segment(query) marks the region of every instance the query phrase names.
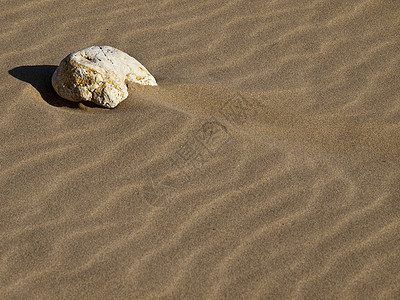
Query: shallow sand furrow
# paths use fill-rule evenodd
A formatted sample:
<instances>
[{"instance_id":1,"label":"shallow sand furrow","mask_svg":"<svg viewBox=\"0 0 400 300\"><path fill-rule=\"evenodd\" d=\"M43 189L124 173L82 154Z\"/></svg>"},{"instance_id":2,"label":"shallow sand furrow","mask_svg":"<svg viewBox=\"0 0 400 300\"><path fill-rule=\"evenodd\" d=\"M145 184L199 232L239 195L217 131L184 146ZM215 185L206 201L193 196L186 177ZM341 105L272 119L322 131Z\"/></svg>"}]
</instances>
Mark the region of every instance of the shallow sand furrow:
<instances>
[{"instance_id":1,"label":"shallow sand furrow","mask_svg":"<svg viewBox=\"0 0 400 300\"><path fill-rule=\"evenodd\" d=\"M1 171L0 176L0 180L5 181L9 181L13 179L13 176L17 176L21 173L17 172L21 169L25 170L30 167L33 168L37 167L37 164L41 164L47 159L53 159L54 156L62 154L76 148L76 146L72 145L66 145L68 146L63 146L51 149L47 151L43 151L25 160L12 165L8 168Z\"/></svg>"},{"instance_id":2,"label":"shallow sand furrow","mask_svg":"<svg viewBox=\"0 0 400 300\"><path fill-rule=\"evenodd\" d=\"M210 203L198 204L195 210L190 212L189 211L190 215L186 215L185 220L180 224L178 226L172 234L163 245L157 248L153 248L142 256L141 259L130 268L129 269L129 273L136 273L138 269L143 268L156 257L162 256L162 252L167 252L178 247L179 247L179 243L190 235L194 228L199 226L204 220L207 216L207 212L209 212L214 209L214 205L221 205L218 197ZM175 202L170 209L173 210L176 205L178 209L180 205L181 207L183 201L188 201L188 197L198 194L207 194L207 190L203 189L198 189L192 188L189 195L179 195L175 201ZM208 187L208 190L212 190L214 187Z\"/></svg>"},{"instance_id":3,"label":"shallow sand furrow","mask_svg":"<svg viewBox=\"0 0 400 300\"><path fill-rule=\"evenodd\" d=\"M143 297L149 298L166 297L174 297L175 292L182 292L182 288L185 284L185 280L190 276L193 269L193 265L201 258L198 257L202 255L211 247L206 245L198 249L197 249L185 257L181 258L181 265L177 269L179 270L171 270L171 274L173 274L173 278L169 282L162 286L158 288L153 290L149 293L144 293Z\"/></svg>"},{"instance_id":4,"label":"shallow sand furrow","mask_svg":"<svg viewBox=\"0 0 400 300\"><path fill-rule=\"evenodd\" d=\"M109 125L104 125L85 129L79 129L75 130L73 129L69 131L61 133L59 135L48 137L46 137L41 140L35 139L27 142L29 142L30 151L35 151L32 149L48 148L53 147L60 143L64 142L65 144L69 140L75 137L79 137L83 135L93 134L99 131L103 131L109 127ZM20 141L15 142L13 141L8 143L2 147L2 151L10 153L8 155L12 154L14 152L23 151L27 144Z\"/></svg>"},{"instance_id":5,"label":"shallow sand furrow","mask_svg":"<svg viewBox=\"0 0 400 300\"><path fill-rule=\"evenodd\" d=\"M276 234L274 231L281 232L288 231L292 224L297 224L297 228L301 224L307 225L306 221L312 217L313 212L315 212L313 205L295 202L299 200L293 196L297 194L296 189L299 191L307 188L299 184L293 191L293 186L287 188L286 197L282 189L273 197L280 201L287 197L286 201L279 205L283 208L275 212L272 205L267 202L263 206L270 210L264 208L268 214L263 216L261 213L259 218L255 218L255 213L259 210L263 210L262 206L257 207L248 215L248 222L252 224L258 219L264 218L271 222L266 226L261 223L260 228L252 232L245 234L246 238L242 238L239 246L231 251L221 262L219 266L226 270L230 265L234 263L240 264L235 261L245 259L248 255L243 255L244 252L248 252L255 244L259 243L260 237L267 240L273 239ZM222 292L225 289L219 285L217 290L214 290L213 295L215 296ZM283 249L279 249L279 244L274 246L275 251L283 251ZM304 194L302 199L305 203L309 195L305 194ZM287 206L295 206L292 212L288 208L284 209ZM217 275L217 277L222 278L229 278L221 274ZM285 249L293 243L291 243L282 245ZM284 216L278 216L281 212L288 215ZM267 217L269 213L275 220ZM265 251L268 251L270 247L266 245ZM227 280L224 285L228 285L230 284ZM220 269L219 272L227 272ZM251 219L249 217L254 217L254 221ZM295 183L291 182L292 186ZM318 236L318 230L316 233Z\"/></svg>"},{"instance_id":6,"label":"shallow sand furrow","mask_svg":"<svg viewBox=\"0 0 400 300\"><path fill-rule=\"evenodd\" d=\"M397 299L399 294L399 202L400 162L399 45L398 41L400 2L374 0L250 1L173 0L148 2L119 0L106 2L101 0L58 2L43 0L32 2L17 0L2 3L1 18L0 70L3 75L0 91L0 238L0 299L187 299L210 298L235 299ZM56 96L49 82L57 64L69 53L92 45L110 45L130 54L146 66L160 84L157 88L129 87L129 97L114 110L67 102Z\"/></svg>"},{"instance_id":7,"label":"shallow sand furrow","mask_svg":"<svg viewBox=\"0 0 400 300\"><path fill-rule=\"evenodd\" d=\"M115 252L119 251L124 248L129 247L133 240L138 240L144 237L152 227L157 221L157 219L160 215L160 209L154 209L152 210L148 210L149 213L146 216L144 223L133 231L117 239L112 243L108 243L101 246L89 257L87 261L83 263L75 269L68 272L68 275L78 274L86 271L95 266L103 261L103 259Z\"/></svg>"},{"instance_id":8,"label":"shallow sand furrow","mask_svg":"<svg viewBox=\"0 0 400 300\"><path fill-rule=\"evenodd\" d=\"M172 244L170 243L172 242L167 243L170 245L179 245L180 240L178 239L177 241ZM191 220L192 219L194 218L192 217L187 220L188 225L189 224L193 224ZM185 226L182 227L184 228L186 232L189 229ZM158 253L160 249L159 250L155 250L152 252L157 253ZM214 203L220 205L219 201ZM200 216L196 216L196 219L200 218L198 217ZM225 203L226 206L229 203ZM181 235L177 235L178 238ZM207 206L209 206L208 203ZM207 209L209 208L207 207L206 207ZM195 214L198 215L198 213ZM154 256L154 254L151 255Z\"/></svg>"},{"instance_id":9,"label":"shallow sand furrow","mask_svg":"<svg viewBox=\"0 0 400 300\"><path fill-rule=\"evenodd\" d=\"M311 291L313 286L317 285L322 286L329 280L330 282L329 275L334 275L339 270L343 270L344 266L348 265L352 267L347 270L348 278L344 275L347 273L342 271L343 277L336 281L336 291L331 286L330 289L332 292L341 292L347 281L355 276L357 268L366 264L365 260L369 258L375 258L378 254L383 261L385 259L381 252L383 251L387 253L386 247L392 244L396 244L393 240L392 234L397 235L396 220L397 219L388 221L388 224L372 233L359 244L348 247L339 251L334 252L330 259L329 259L324 263L324 267L309 277L298 282L296 289L297 297L303 298L308 297L307 293Z\"/></svg>"},{"instance_id":10,"label":"shallow sand furrow","mask_svg":"<svg viewBox=\"0 0 400 300\"><path fill-rule=\"evenodd\" d=\"M148 125L135 132L135 134L127 137L107 147L104 147L95 160L91 160L86 163L80 164L78 166L74 166L69 170L56 175L56 176L52 182L47 188L43 190L41 196L38 198L47 198L51 194L56 193L61 185L64 187L69 184L73 185L76 184L76 178L81 176L84 178L91 178L90 174L94 173L109 162L114 161L116 156L118 156L118 151L123 151L123 148L142 136L147 134L148 130L153 129L160 123L156 122ZM85 155L93 156L94 151L97 147L92 145L86 149L82 149ZM103 177L107 178L107 175ZM90 179L94 181L94 178Z\"/></svg>"},{"instance_id":11,"label":"shallow sand furrow","mask_svg":"<svg viewBox=\"0 0 400 300\"><path fill-rule=\"evenodd\" d=\"M397 252L387 253L383 254L384 259L377 259L376 256L371 258L369 262L364 265L360 271L349 280L347 281L342 293L344 297L355 297L364 294L365 296L372 295L377 298L381 297L389 299L386 293L390 292L390 285L394 286L400 276L395 276L387 282L381 274L383 270L387 269L388 271L398 268L398 255L397 253L400 249L395 249ZM377 288L376 290L371 286L372 281ZM378 270L378 272L374 272L371 270Z\"/></svg>"}]
</instances>

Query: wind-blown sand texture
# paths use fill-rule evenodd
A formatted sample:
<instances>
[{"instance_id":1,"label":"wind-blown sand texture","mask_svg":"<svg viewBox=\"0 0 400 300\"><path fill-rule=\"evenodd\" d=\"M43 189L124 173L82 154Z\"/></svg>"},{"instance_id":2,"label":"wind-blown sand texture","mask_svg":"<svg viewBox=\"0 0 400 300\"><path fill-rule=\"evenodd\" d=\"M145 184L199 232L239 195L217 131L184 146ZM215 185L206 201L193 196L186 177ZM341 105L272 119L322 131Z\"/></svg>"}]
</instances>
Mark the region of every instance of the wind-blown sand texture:
<instances>
[{"instance_id":1,"label":"wind-blown sand texture","mask_svg":"<svg viewBox=\"0 0 400 300\"><path fill-rule=\"evenodd\" d=\"M17 0L1 2L0 23L1 113L0 124L0 299L400 299L400 291L400 1L363 0L185 1L28 1ZM86 47L105 44L118 48L139 60L157 78L158 87L131 86L128 98L114 110L68 102L57 96L49 83L51 76L63 56Z\"/></svg>"}]
</instances>

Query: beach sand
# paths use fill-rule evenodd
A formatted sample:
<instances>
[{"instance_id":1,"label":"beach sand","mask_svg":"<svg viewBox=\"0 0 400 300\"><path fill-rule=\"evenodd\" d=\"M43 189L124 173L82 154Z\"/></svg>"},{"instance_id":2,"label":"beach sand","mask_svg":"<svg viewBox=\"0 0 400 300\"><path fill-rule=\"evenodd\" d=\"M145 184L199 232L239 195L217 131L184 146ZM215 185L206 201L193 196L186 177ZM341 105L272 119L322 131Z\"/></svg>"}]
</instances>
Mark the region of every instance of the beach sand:
<instances>
[{"instance_id":1,"label":"beach sand","mask_svg":"<svg viewBox=\"0 0 400 300\"><path fill-rule=\"evenodd\" d=\"M0 97L0 299L400 299L400 1L391 0L225 1L56 1L48 0L28 1L2 1L0 16L0 68L1 74ZM51 89L50 78L56 67L67 54L93 45L109 45L130 54L144 65L158 81L158 87L129 86L130 96L114 110L64 101Z\"/></svg>"}]
</instances>

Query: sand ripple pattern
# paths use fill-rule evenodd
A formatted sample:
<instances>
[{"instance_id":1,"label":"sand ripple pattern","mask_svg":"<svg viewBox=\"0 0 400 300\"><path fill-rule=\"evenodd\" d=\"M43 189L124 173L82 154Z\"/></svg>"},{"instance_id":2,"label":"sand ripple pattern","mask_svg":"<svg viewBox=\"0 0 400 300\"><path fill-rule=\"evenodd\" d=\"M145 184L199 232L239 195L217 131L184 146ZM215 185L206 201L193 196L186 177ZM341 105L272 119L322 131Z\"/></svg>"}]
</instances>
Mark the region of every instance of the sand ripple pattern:
<instances>
[{"instance_id":1,"label":"sand ripple pattern","mask_svg":"<svg viewBox=\"0 0 400 300\"><path fill-rule=\"evenodd\" d=\"M62 5L54 1L7 1L0 12L1 24L0 66L3 77L0 106L0 299L392 299L400 298L400 203L399 69L400 63L400 2L372 0L252 1L169 0L147 1L68 1ZM108 44L128 52L144 64L161 84L158 89L134 88L128 100L112 111L64 102L51 89L47 78L65 54L95 44ZM232 119L224 111L231 99L244 99L245 104ZM202 139L213 128L218 128L218 139L207 145Z\"/></svg>"}]
</instances>

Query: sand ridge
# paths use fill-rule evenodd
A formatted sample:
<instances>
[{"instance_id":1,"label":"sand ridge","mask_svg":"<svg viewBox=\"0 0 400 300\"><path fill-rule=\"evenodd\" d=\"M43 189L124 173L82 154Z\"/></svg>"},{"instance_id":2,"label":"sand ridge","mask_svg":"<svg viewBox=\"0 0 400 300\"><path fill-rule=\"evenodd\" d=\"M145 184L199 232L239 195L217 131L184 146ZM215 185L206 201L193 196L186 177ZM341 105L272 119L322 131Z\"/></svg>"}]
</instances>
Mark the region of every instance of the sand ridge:
<instances>
[{"instance_id":1,"label":"sand ridge","mask_svg":"<svg viewBox=\"0 0 400 300\"><path fill-rule=\"evenodd\" d=\"M5 2L0 13L1 24L0 67L2 76L0 110L0 239L0 299L397 299L400 295L399 234L399 107L399 2L373 0L249 1L106 1L100 0L59 2L41 0ZM137 58L156 77L159 87L129 86L129 97L113 111L85 103L70 103L57 96L51 87L50 78L62 57L90 45L111 45Z\"/></svg>"}]
</instances>

